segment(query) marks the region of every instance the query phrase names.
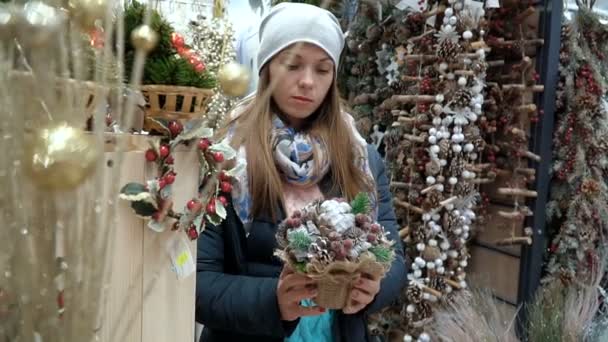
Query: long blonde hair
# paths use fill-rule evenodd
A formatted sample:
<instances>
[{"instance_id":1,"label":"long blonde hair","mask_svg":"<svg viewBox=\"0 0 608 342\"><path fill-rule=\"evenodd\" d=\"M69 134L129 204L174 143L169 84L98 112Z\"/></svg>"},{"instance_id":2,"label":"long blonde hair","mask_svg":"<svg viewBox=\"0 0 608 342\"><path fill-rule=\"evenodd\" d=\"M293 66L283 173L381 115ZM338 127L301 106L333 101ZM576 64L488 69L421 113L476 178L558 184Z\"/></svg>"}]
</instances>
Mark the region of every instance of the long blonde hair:
<instances>
[{"instance_id":1,"label":"long blonde hair","mask_svg":"<svg viewBox=\"0 0 608 342\"><path fill-rule=\"evenodd\" d=\"M281 177L273 158L271 142L272 120L270 80L267 64L261 71L256 95L241 103L242 113L232 118L224 128L217 133L221 136L225 136L229 127L234 127L234 134L231 140L231 145L237 149L244 145L247 158L247 170L252 201L251 213L254 218L262 214L269 214L273 220L277 220L276 204L284 205L282 193L283 189ZM313 137L318 138L325 142L330 163L330 170L333 180L333 191L338 191L350 201L361 191L371 191L373 187L372 183L360 169L356 166L355 161L363 156L358 155L354 148L356 144L354 136L349 124L343 119L339 93L334 74L334 80L325 98L320 107L310 118L309 134Z\"/></svg>"}]
</instances>

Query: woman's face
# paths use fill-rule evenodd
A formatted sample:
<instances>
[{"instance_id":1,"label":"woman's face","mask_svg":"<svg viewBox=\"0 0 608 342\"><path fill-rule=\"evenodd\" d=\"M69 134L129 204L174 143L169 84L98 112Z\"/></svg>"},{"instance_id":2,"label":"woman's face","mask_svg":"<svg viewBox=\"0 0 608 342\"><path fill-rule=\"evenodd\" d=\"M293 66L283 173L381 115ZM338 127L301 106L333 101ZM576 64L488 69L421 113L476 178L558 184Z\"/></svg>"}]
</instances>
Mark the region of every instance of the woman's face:
<instances>
[{"instance_id":1,"label":"woman's face","mask_svg":"<svg viewBox=\"0 0 608 342\"><path fill-rule=\"evenodd\" d=\"M300 127L310 115L317 110L325 98L334 79L334 63L326 52L313 44L305 43L298 46L293 45L285 49L274 57L269 64L270 83L277 82L272 94L272 98L281 111L286 115L290 125L294 127Z\"/></svg>"}]
</instances>

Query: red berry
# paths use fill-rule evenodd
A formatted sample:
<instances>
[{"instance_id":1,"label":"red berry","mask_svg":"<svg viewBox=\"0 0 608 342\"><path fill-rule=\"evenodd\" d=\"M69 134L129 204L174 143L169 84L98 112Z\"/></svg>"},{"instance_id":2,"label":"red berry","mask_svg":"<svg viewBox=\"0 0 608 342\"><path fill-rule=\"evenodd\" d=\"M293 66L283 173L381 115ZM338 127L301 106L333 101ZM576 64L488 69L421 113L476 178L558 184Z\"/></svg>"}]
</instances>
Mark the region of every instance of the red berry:
<instances>
[{"instance_id":1,"label":"red berry","mask_svg":"<svg viewBox=\"0 0 608 342\"><path fill-rule=\"evenodd\" d=\"M167 184L173 184L175 180L176 174L173 172L171 172L164 176L165 182Z\"/></svg>"},{"instance_id":2,"label":"red berry","mask_svg":"<svg viewBox=\"0 0 608 342\"><path fill-rule=\"evenodd\" d=\"M224 156L222 152L214 152L213 155L214 160L219 163L224 161Z\"/></svg>"},{"instance_id":3,"label":"red berry","mask_svg":"<svg viewBox=\"0 0 608 342\"><path fill-rule=\"evenodd\" d=\"M206 138L203 138L199 140L198 144L198 148L202 151L206 151L209 147L211 144L210 140Z\"/></svg>"},{"instance_id":4,"label":"red berry","mask_svg":"<svg viewBox=\"0 0 608 342\"><path fill-rule=\"evenodd\" d=\"M231 179L230 176L229 176L223 171L221 171L218 175L218 179L221 181L229 181Z\"/></svg>"},{"instance_id":5,"label":"red berry","mask_svg":"<svg viewBox=\"0 0 608 342\"><path fill-rule=\"evenodd\" d=\"M216 206L214 201L209 203L208 203L206 207L206 213L209 214L215 214L216 212Z\"/></svg>"},{"instance_id":6,"label":"red berry","mask_svg":"<svg viewBox=\"0 0 608 342\"><path fill-rule=\"evenodd\" d=\"M228 204L226 197L222 196L218 196L218 200L221 202L224 207L227 206L227 202Z\"/></svg>"},{"instance_id":7,"label":"red berry","mask_svg":"<svg viewBox=\"0 0 608 342\"><path fill-rule=\"evenodd\" d=\"M160 217L160 212L156 212L152 215L152 219L155 221L158 221Z\"/></svg>"},{"instance_id":8,"label":"red berry","mask_svg":"<svg viewBox=\"0 0 608 342\"><path fill-rule=\"evenodd\" d=\"M169 165L173 165L174 163L174 159L172 155L170 155L166 158L165 159L165 163Z\"/></svg>"},{"instance_id":9,"label":"red berry","mask_svg":"<svg viewBox=\"0 0 608 342\"><path fill-rule=\"evenodd\" d=\"M201 209L202 205L198 200L194 199L191 199L187 204L187 209L192 212L197 212Z\"/></svg>"},{"instance_id":10,"label":"red berry","mask_svg":"<svg viewBox=\"0 0 608 342\"><path fill-rule=\"evenodd\" d=\"M190 240L196 240L198 238L198 234L197 229L193 226L192 226L188 229L187 233Z\"/></svg>"},{"instance_id":11,"label":"red berry","mask_svg":"<svg viewBox=\"0 0 608 342\"><path fill-rule=\"evenodd\" d=\"M343 244L344 248L349 249L351 249L353 246L353 241L351 239L347 239L345 240L344 240Z\"/></svg>"},{"instance_id":12,"label":"red berry","mask_svg":"<svg viewBox=\"0 0 608 342\"><path fill-rule=\"evenodd\" d=\"M145 153L145 157L147 161L152 162L156 160L157 159L157 155L155 151L152 149L148 149Z\"/></svg>"},{"instance_id":13,"label":"red berry","mask_svg":"<svg viewBox=\"0 0 608 342\"><path fill-rule=\"evenodd\" d=\"M169 146L165 145L161 145L159 149L159 153L162 158L164 158L168 156L170 152Z\"/></svg>"},{"instance_id":14,"label":"red berry","mask_svg":"<svg viewBox=\"0 0 608 342\"><path fill-rule=\"evenodd\" d=\"M163 178L162 178L158 180L159 188L162 189L167 185L166 182L167 181Z\"/></svg>"},{"instance_id":15,"label":"red berry","mask_svg":"<svg viewBox=\"0 0 608 342\"><path fill-rule=\"evenodd\" d=\"M171 121L168 126L169 130L170 131L172 136L174 137L178 135L182 132L183 128L183 125L178 121Z\"/></svg>"},{"instance_id":16,"label":"red berry","mask_svg":"<svg viewBox=\"0 0 608 342\"><path fill-rule=\"evenodd\" d=\"M302 222L299 218L294 218L293 221L294 227L298 227L301 226Z\"/></svg>"},{"instance_id":17,"label":"red berry","mask_svg":"<svg viewBox=\"0 0 608 342\"><path fill-rule=\"evenodd\" d=\"M371 225L370 230L372 233L376 234L380 232L381 228L379 224L375 223Z\"/></svg>"},{"instance_id":18,"label":"red berry","mask_svg":"<svg viewBox=\"0 0 608 342\"><path fill-rule=\"evenodd\" d=\"M221 191L227 193L231 192L232 188L232 186L229 182L225 182L225 181L220 184Z\"/></svg>"},{"instance_id":19,"label":"red berry","mask_svg":"<svg viewBox=\"0 0 608 342\"><path fill-rule=\"evenodd\" d=\"M367 237L368 242L375 242L377 238L376 235L372 234L369 234Z\"/></svg>"}]
</instances>

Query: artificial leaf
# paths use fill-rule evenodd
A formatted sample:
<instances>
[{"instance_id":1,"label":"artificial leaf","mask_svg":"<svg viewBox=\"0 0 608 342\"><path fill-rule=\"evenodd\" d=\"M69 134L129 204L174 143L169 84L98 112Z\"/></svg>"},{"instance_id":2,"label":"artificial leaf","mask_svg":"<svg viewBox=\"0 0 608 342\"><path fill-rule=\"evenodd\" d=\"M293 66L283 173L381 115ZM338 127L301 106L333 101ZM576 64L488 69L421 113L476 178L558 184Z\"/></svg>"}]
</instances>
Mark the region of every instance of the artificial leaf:
<instances>
[{"instance_id":1,"label":"artificial leaf","mask_svg":"<svg viewBox=\"0 0 608 342\"><path fill-rule=\"evenodd\" d=\"M162 190L161 188L160 194L161 198L166 199L171 197L172 195L172 186L171 184L167 184Z\"/></svg>"},{"instance_id":2,"label":"artificial leaf","mask_svg":"<svg viewBox=\"0 0 608 342\"><path fill-rule=\"evenodd\" d=\"M369 250L375 257L377 261L383 263L387 263L391 261L393 257L393 251L389 248L384 247L380 246L374 246L369 249Z\"/></svg>"},{"instance_id":3,"label":"artificial leaf","mask_svg":"<svg viewBox=\"0 0 608 342\"><path fill-rule=\"evenodd\" d=\"M239 174L240 174L244 171L246 166L246 162L244 160L240 159L239 159L236 164L232 169L224 171L227 176L234 177Z\"/></svg>"},{"instance_id":4,"label":"artificial leaf","mask_svg":"<svg viewBox=\"0 0 608 342\"><path fill-rule=\"evenodd\" d=\"M120 197L121 199L130 200L140 200L136 197L141 193L146 192L148 192L145 185L137 183L132 183L127 184L121 188L120 193Z\"/></svg>"},{"instance_id":5,"label":"artificial leaf","mask_svg":"<svg viewBox=\"0 0 608 342\"><path fill-rule=\"evenodd\" d=\"M193 222L192 223L196 228L199 233L201 233L204 229L205 228L204 219L205 214L203 213L201 213L201 214L194 218Z\"/></svg>"},{"instance_id":6,"label":"artificial leaf","mask_svg":"<svg viewBox=\"0 0 608 342\"><path fill-rule=\"evenodd\" d=\"M167 226L163 223L165 222L159 222L154 220L150 220L147 225L149 228L156 232L160 232L158 233L165 231L166 227Z\"/></svg>"},{"instance_id":7,"label":"artificial leaf","mask_svg":"<svg viewBox=\"0 0 608 342\"><path fill-rule=\"evenodd\" d=\"M146 117L145 120L146 122L146 126L149 127L150 132L155 131L160 133L163 135L167 136L171 136L171 132L168 128L169 121L165 119L157 118Z\"/></svg>"},{"instance_id":8,"label":"artificial leaf","mask_svg":"<svg viewBox=\"0 0 608 342\"><path fill-rule=\"evenodd\" d=\"M199 163L200 167L199 172L199 185L203 185L207 177L207 175L209 171L209 165L205 158L204 159L203 153L199 153Z\"/></svg>"},{"instance_id":9,"label":"artificial leaf","mask_svg":"<svg viewBox=\"0 0 608 342\"><path fill-rule=\"evenodd\" d=\"M175 137L171 143L172 148L178 145L179 143L197 138L210 138L213 134L213 130L210 128L203 125L205 124L201 121L198 126L190 127L188 129L184 129L184 131L176 137Z\"/></svg>"},{"instance_id":10,"label":"artificial leaf","mask_svg":"<svg viewBox=\"0 0 608 342\"><path fill-rule=\"evenodd\" d=\"M221 202L219 201L217 201L215 202L216 206L216 213L222 220L226 218L227 213L225 208Z\"/></svg>"},{"instance_id":11,"label":"artificial leaf","mask_svg":"<svg viewBox=\"0 0 608 342\"><path fill-rule=\"evenodd\" d=\"M207 214L205 216L207 219L207 221L216 226L220 225L222 220L221 219L220 217L214 214L211 215Z\"/></svg>"},{"instance_id":12,"label":"artificial leaf","mask_svg":"<svg viewBox=\"0 0 608 342\"><path fill-rule=\"evenodd\" d=\"M147 201L143 201L139 200L141 201L135 201L131 202L131 206L132 208L138 216L145 217L150 217L155 214L158 210L156 206L151 203Z\"/></svg>"},{"instance_id":13,"label":"artificial leaf","mask_svg":"<svg viewBox=\"0 0 608 342\"><path fill-rule=\"evenodd\" d=\"M209 149L212 152L221 152L224 156L225 160L229 160L234 158L235 156L236 158L236 152L229 144L224 141L221 142L216 144L211 145Z\"/></svg>"},{"instance_id":14,"label":"artificial leaf","mask_svg":"<svg viewBox=\"0 0 608 342\"><path fill-rule=\"evenodd\" d=\"M304 262L296 262L293 264L296 271L300 273L307 273L306 267L306 263Z\"/></svg>"}]
</instances>

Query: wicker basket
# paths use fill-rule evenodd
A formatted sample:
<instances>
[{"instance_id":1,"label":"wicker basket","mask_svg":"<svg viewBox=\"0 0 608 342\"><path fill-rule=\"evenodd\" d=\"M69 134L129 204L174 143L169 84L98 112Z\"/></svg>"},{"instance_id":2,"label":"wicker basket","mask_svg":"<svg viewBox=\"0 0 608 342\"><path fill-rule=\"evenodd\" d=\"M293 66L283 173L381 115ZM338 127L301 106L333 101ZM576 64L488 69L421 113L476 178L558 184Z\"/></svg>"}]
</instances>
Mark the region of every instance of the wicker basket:
<instances>
[{"instance_id":1,"label":"wicker basket","mask_svg":"<svg viewBox=\"0 0 608 342\"><path fill-rule=\"evenodd\" d=\"M141 91L147 102L145 112L144 129L149 131L152 126L148 118L160 118L170 120L178 120L183 122L202 117L205 113L208 105L214 92L210 89L204 89L192 87L173 86L163 85L145 85L141 87Z\"/></svg>"}]
</instances>

